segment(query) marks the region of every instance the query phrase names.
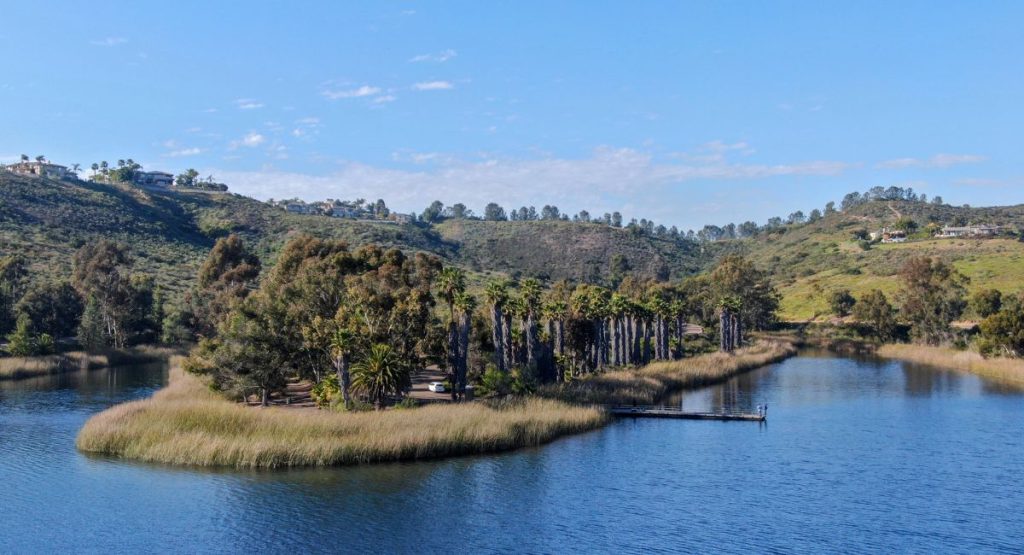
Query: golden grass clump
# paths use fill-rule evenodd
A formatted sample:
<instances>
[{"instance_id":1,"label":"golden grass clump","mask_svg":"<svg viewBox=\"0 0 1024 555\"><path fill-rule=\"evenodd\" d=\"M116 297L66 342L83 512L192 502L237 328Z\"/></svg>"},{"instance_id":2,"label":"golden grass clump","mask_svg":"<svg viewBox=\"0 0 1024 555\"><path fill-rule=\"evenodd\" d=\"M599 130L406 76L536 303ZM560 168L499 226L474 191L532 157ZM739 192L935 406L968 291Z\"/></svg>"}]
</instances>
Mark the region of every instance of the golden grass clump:
<instances>
[{"instance_id":1,"label":"golden grass clump","mask_svg":"<svg viewBox=\"0 0 1024 555\"><path fill-rule=\"evenodd\" d=\"M1017 359L997 357L985 358L976 352L955 350L949 348L907 344L887 344L879 347L875 354L883 358L902 360L972 373L1002 383L1024 388L1024 359Z\"/></svg>"},{"instance_id":2,"label":"golden grass clump","mask_svg":"<svg viewBox=\"0 0 1024 555\"><path fill-rule=\"evenodd\" d=\"M613 371L584 378L568 383L545 386L539 392L543 396L581 403L621 405L628 404L654 404L672 392L720 383L740 373L796 355L797 349L792 343L785 341L763 340L750 347L739 350L731 354L715 353L674 361L656 362L642 368Z\"/></svg>"},{"instance_id":3,"label":"golden grass clump","mask_svg":"<svg viewBox=\"0 0 1024 555\"><path fill-rule=\"evenodd\" d=\"M190 465L259 468L339 465L425 459L503 451L546 443L560 436L595 429L606 422L608 414L597 408L580 407L548 399L528 399L493 408L477 402L455 405L432 405L417 409L359 413L334 413L303 409L253 408L229 402L208 389L199 379L181 370L180 359L173 360L170 384L149 399L120 404L91 418L79 433L76 443L79 450L151 462Z\"/></svg>"}]
</instances>

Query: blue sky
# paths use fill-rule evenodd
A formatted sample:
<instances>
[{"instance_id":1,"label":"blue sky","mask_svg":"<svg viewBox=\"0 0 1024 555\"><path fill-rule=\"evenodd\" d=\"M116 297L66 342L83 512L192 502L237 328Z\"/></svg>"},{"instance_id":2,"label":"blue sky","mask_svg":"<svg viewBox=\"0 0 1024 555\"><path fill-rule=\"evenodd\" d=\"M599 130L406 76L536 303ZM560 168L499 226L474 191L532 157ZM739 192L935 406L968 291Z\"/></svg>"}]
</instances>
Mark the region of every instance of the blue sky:
<instances>
[{"instance_id":1,"label":"blue sky","mask_svg":"<svg viewBox=\"0 0 1024 555\"><path fill-rule=\"evenodd\" d=\"M900 184L959 205L1024 203L1024 169L1020 167L1024 88L1024 2L500 2L251 3L183 2L19 2L5 6L0 41L5 65L0 77L0 158L42 154L65 164L133 157L148 169L178 171L192 166L227 182L234 191L260 198L384 198L394 209L419 211L434 198L480 210L488 200L511 206L555 204L565 211L612 211L687 228L808 211L853 190Z\"/></svg>"}]
</instances>

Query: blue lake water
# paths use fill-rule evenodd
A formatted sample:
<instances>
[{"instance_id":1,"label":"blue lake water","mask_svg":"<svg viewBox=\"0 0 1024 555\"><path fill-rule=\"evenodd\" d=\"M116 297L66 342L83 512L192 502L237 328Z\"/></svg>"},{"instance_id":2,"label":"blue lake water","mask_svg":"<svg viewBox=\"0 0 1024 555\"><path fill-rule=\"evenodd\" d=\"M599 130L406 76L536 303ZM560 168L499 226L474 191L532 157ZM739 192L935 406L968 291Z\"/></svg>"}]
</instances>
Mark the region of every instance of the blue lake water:
<instances>
[{"instance_id":1,"label":"blue lake water","mask_svg":"<svg viewBox=\"0 0 1024 555\"><path fill-rule=\"evenodd\" d=\"M73 449L76 432L90 415L123 400L147 396L167 378L161 365L96 371L21 382L0 382L0 553L23 552L535 552L682 552L751 553L788 552L1024 552L1024 397L1020 392L962 374L896 362L850 359L810 353L701 391L681 395L670 401L692 410L747 409L769 403L769 423L650 420L621 420L601 430L515 453L432 462L314 470L246 472L179 469L84 456Z\"/></svg>"}]
</instances>

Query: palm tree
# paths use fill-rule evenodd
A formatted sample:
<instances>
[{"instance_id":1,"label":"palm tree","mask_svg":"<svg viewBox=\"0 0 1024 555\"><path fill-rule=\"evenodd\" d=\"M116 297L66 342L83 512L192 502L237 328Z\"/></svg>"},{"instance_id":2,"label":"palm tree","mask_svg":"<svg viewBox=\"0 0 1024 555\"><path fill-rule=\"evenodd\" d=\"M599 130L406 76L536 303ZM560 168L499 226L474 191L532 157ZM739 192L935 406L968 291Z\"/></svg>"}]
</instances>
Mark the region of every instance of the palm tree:
<instances>
[{"instance_id":1,"label":"palm tree","mask_svg":"<svg viewBox=\"0 0 1024 555\"><path fill-rule=\"evenodd\" d=\"M437 282L439 289L449 308L450 316L450 322L454 322L454 302L456 295L465 291L465 277L464 273L461 269L454 267L447 267L442 269L438 277Z\"/></svg>"},{"instance_id":2,"label":"palm tree","mask_svg":"<svg viewBox=\"0 0 1024 555\"><path fill-rule=\"evenodd\" d=\"M394 350L388 344L375 344L371 348L365 359L352 366L352 388L368 397L377 410L381 410L387 398L407 389L410 385L410 377L408 368L403 365Z\"/></svg>"},{"instance_id":3,"label":"palm tree","mask_svg":"<svg viewBox=\"0 0 1024 555\"><path fill-rule=\"evenodd\" d=\"M342 392L344 404L346 408L350 408L350 390L351 386L350 363L350 358L353 348L353 344L355 340L354 335L350 330L341 326L339 326L334 329L330 339L330 346L333 364L335 369Z\"/></svg>"},{"instance_id":4,"label":"palm tree","mask_svg":"<svg viewBox=\"0 0 1024 555\"><path fill-rule=\"evenodd\" d=\"M464 395L468 370L468 361L469 341L471 329L472 314L476 307L476 299L472 296L463 292L458 295L455 300L455 305L459 312L458 333L455 380L453 384L453 394Z\"/></svg>"},{"instance_id":5,"label":"palm tree","mask_svg":"<svg viewBox=\"0 0 1024 555\"><path fill-rule=\"evenodd\" d=\"M525 309L525 317L524 328L526 348L526 363L528 366L534 364L537 358L537 329L536 318L540 305L540 300L542 292L542 287L540 281L534 278L528 278L523 281L521 288Z\"/></svg>"},{"instance_id":6,"label":"palm tree","mask_svg":"<svg viewBox=\"0 0 1024 555\"><path fill-rule=\"evenodd\" d=\"M506 285L503 281L494 280L488 284L485 291L485 296L491 307L492 339L495 349L495 360L497 368L504 373L508 369L505 363L504 347L503 314L504 306L508 299L508 293Z\"/></svg>"}]
</instances>

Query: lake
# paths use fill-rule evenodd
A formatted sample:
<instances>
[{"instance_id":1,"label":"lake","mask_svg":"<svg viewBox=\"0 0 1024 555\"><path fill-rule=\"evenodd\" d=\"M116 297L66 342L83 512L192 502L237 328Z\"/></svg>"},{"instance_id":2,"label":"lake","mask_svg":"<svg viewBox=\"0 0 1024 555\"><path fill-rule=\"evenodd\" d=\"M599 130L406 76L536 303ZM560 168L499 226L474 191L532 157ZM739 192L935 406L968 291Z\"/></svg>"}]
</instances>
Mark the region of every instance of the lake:
<instances>
[{"instance_id":1,"label":"lake","mask_svg":"<svg viewBox=\"0 0 1024 555\"><path fill-rule=\"evenodd\" d=\"M159 364L97 371L0 384L0 552L136 551L157 552L605 552L1024 552L1024 395L969 375L895 362L847 358L810 352L707 389L676 396L670 403L694 410L747 409L769 404L768 423L625 419L591 433L508 454L431 462L313 470L241 472L171 468L85 456L74 450L74 435L90 415L118 402L149 395L166 381L166 368Z\"/></svg>"}]
</instances>

